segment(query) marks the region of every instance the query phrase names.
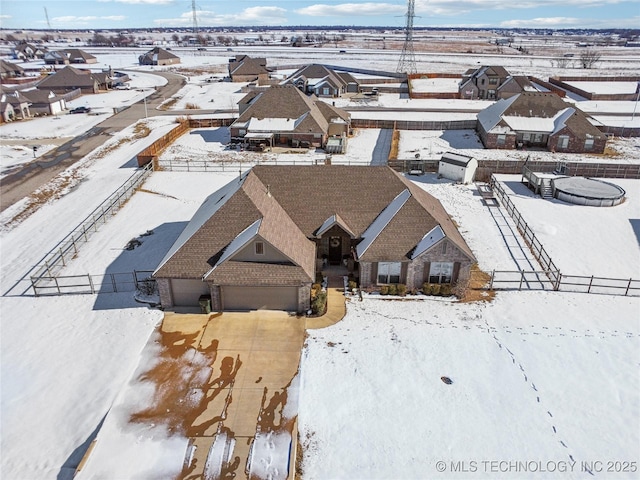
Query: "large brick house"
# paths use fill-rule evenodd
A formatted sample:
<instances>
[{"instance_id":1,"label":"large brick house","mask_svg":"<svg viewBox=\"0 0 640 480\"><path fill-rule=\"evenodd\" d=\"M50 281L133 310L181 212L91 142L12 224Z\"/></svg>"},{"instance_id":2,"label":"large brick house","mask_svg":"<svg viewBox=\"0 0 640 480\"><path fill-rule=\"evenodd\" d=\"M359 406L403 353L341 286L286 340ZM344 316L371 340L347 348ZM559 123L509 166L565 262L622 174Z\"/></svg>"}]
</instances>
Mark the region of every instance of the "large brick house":
<instances>
[{"instance_id":1,"label":"large brick house","mask_svg":"<svg viewBox=\"0 0 640 480\"><path fill-rule=\"evenodd\" d=\"M498 89L510 76L509 72L502 66L484 66L474 69L470 69L465 72L459 85L459 93L461 98L470 99L479 99L494 100L498 98Z\"/></svg>"},{"instance_id":2,"label":"large brick house","mask_svg":"<svg viewBox=\"0 0 640 480\"><path fill-rule=\"evenodd\" d=\"M51 91L57 94L63 94L78 89L84 94L88 94L97 93L101 90L107 90L111 85L111 77L106 73L102 72L94 73L85 70L81 70L71 66L67 66L54 74L46 76L38 85L38 88L44 90Z\"/></svg>"},{"instance_id":3,"label":"large brick house","mask_svg":"<svg viewBox=\"0 0 640 480\"><path fill-rule=\"evenodd\" d=\"M348 112L330 105L314 96L308 96L293 85L276 85L263 90L252 90L239 103L239 118L229 127L232 140L249 144L258 144L272 147L276 146L313 147L324 148L330 138L340 140L345 146L350 127L350 116Z\"/></svg>"},{"instance_id":4,"label":"large brick house","mask_svg":"<svg viewBox=\"0 0 640 480\"><path fill-rule=\"evenodd\" d=\"M388 167L316 166L257 166L208 197L195 214L154 272L163 307L198 306L200 295L210 295L214 311L258 309L262 308L302 312L309 308L311 286L325 265L332 265L339 275L352 273L362 288L375 288L390 284L404 284L410 289L419 289L425 282L447 284L466 283L475 257L440 202L424 190Z\"/></svg>"},{"instance_id":5,"label":"large brick house","mask_svg":"<svg viewBox=\"0 0 640 480\"><path fill-rule=\"evenodd\" d=\"M287 80L282 83L289 84L293 84L302 91L308 94L313 94L319 97L339 97L346 93L359 93L359 83L352 75L346 72L337 72L323 65L317 64L313 64L301 68L289 76Z\"/></svg>"},{"instance_id":6,"label":"large brick house","mask_svg":"<svg viewBox=\"0 0 640 480\"><path fill-rule=\"evenodd\" d=\"M172 53L162 48L158 47L154 47L153 49L139 56L138 60L140 65L144 65L161 66L179 64L180 62L180 58Z\"/></svg>"},{"instance_id":7,"label":"large brick house","mask_svg":"<svg viewBox=\"0 0 640 480\"><path fill-rule=\"evenodd\" d=\"M479 136L485 147L495 149L540 148L552 151L574 153L602 153L606 145L606 136L590 122L590 117L573 105L565 102L554 93L537 93L525 92L506 99L502 99L482 111L478 115L477 127Z\"/></svg>"},{"instance_id":8,"label":"large brick house","mask_svg":"<svg viewBox=\"0 0 640 480\"><path fill-rule=\"evenodd\" d=\"M236 55L236 57L229 60L228 69L230 78L232 82L255 82L260 83L268 80L270 72L266 66L267 62L266 58L253 58L246 55Z\"/></svg>"}]
</instances>

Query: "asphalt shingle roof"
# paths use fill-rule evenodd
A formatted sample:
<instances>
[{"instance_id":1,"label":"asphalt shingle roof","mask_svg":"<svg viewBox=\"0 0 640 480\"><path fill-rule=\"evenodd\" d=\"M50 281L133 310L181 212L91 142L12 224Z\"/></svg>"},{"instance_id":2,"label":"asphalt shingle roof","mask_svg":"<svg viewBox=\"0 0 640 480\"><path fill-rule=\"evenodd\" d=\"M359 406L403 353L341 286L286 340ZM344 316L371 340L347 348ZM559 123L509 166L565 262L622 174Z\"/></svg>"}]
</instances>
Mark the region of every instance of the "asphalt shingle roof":
<instances>
[{"instance_id":1,"label":"asphalt shingle roof","mask_svg":"<svg viewBox=\"0 0 640 480\"><path fill-rule=\"evenodd\" d=\"M449 240L472 260L473 254L439 201L422 189L388 167L312 166L255 166L232 190L227 186L209 197L164 259L155 273L159 278L198 278L208 273L207 279L220 284L295 284L304 281L311 281L315 267L315 244L310 240L332 215L349 227L355 238L359 238L394 199L402 194L406 199L386 225L377 235L359 259L369 261L400 261L408 259L427 233L439 225ZM249 226L261 218L258 235L282 253L288 261L274 264L235 261L232 256L211 270L234 239ZM213 205L218 198L219 205Z\"/></svg>"}]
</instances>

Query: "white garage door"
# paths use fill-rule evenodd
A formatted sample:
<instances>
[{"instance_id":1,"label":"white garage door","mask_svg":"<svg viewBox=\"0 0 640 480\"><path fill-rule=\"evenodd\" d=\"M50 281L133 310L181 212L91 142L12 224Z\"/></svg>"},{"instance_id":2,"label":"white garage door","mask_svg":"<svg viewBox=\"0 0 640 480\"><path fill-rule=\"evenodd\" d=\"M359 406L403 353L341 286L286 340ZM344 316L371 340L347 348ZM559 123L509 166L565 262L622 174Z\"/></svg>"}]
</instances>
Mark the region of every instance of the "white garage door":
<instances>
[{"instance_id":1,"label":"white garage door","mask_svg":"<svg viewBox=\"0 0 640 480\"><path fill-rule=\"evenodd\" d=\"M297 311L298 307L298 302L297 287L242 287L226 286L222 288L222 301L224 310L274 310Z\"/></svg>"},{"instance_id":2,"label":"white garage door","mask_svg":"<svg viewBox=\"0 0 640 480\"><path fill-rule=\"evenodd\" d=\"M206 295L211 294L207 283L200 280L192 279L171 279L171 285L173 296L173 302L175 306L199 306L199 297L202 295Z\"/></svg>"}]
</instances>

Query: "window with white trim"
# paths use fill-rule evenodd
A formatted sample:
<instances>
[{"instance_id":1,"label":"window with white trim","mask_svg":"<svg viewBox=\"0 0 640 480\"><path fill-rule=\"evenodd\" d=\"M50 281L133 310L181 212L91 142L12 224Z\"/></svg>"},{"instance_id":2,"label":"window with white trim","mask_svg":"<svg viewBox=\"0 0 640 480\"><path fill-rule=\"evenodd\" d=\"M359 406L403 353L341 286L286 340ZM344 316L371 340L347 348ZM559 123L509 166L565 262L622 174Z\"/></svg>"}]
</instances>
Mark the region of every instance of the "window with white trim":
<instances>
[{"instance_id":1,"label":"window with white trim","mask_svg":"<svg viewBox=\"0 0 640 480\"><path fill-rule=\"evenodd\" d=\"M430 264L429 279L429 283L447 284L451 283L452 279L453 269L454 264L451 262L433 262Z\"/></svg>"},{"instance_id":2,"label":"window with white trim","mask_svg":"<svg viewBox=\"0 0 640 480\"><path fill-rule=\"evenodd\" d=\"M322 94L326 96L330 94L330 88L326 87L325 86L322 90Z\"/></svg>"},{"instance_id":3,"label":"window with white trim","mask_svg":"<svg viewBox=\"0 0 640 480\"><path fill-rule=\"evenodd\" d=\"M264 243L260 241L258 241L254 243L255 249L255 254L258 255L264 255Z\"/></svg>"},{"instance_id":4,"label":"window with white trim","mask_svg":"<svg viewBox=\"0 0 640 480\"><path fill-rule=\"evenodd\" d=\"M400 283L401 262L378 262L378 277L377 284L395 284Z\"/></svg>"},{"instance_id":5,"label":"window with white trim","mask_svg":"<svg viewBox=\"0 0 640 480\"><path fill-rule=\"evenodd\" d=\"M506 134L498 134L497 137L497 145L503 146L506 142Z\"/></svg>"},{"instance_id":6,"label":"window with white trim","mask_svg":"<svg viewBox=\"0 0 640 480\"><path fill-rule=\"evenodd\" d=\"M588 138L585 140L585 144L584 146L585 150L592 150L594 146L594 139L592 138Z\"/></svg>"}]
</instances>

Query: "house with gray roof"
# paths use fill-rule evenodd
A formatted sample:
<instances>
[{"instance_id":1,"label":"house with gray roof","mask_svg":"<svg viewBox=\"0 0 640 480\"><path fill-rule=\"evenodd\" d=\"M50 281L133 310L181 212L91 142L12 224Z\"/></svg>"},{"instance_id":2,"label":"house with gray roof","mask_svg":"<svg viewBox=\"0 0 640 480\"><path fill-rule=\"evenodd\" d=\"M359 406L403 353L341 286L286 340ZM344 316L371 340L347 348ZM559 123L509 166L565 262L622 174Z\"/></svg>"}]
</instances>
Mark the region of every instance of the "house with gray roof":
<instances>
[{"instance_id":1,"label":"house with gray roof","mask_svg":"<svg viewBox=\"0 0 640 480\"><path fill-rule=\"evenodd\" d=\"M488 107L478 114L477 130L485 148L506 149L523 149L535 148L558 152L577 153L603 153L606 145L606 135L597 128L593 119L572 104L567 103L553 93L540 93L524 92L499 101Z\"/></svg>"},{"instance_id":2,"label":"house with gray roof","mask_svg":"<svg viewBox=\"0 0 640 480\"><path fill-rule=\"evenodd\" d=\"M147 65L160 66L178 64L180 63L180 58L176 55L160 47L154 47L153 49L139 56L139 65Z\"/></svg>"},{"instance_id":3,"label":"house with gray roof","mask_svg":"<svg viewBox=\"0 0 640 480\"><path fill-rule=\"evenodd\" d=\"M311 289L320 272L328 267L339 277L352 274L362 288L376 289L388 284L404 284L409 289L420 289L424 282L443 284L465 284L469 277L474 255L440 202L420 187L388 167L318 166L262 166L253 168L208 197L197 211L154 272L163 307L197 306L202 295L210 296L213 311L271 309L303 312L309 309ZM355 196L353 185L358 186Z\"/></svg>"},{"instance_id":4,"label":"house with gray roof","mask_svg":"<svg viewBox=\"0 0 640 480\"><path fill-rule=\"evenodd\" d=\"M293 84L302 91L308 94L313 94L319 97L339 97L346 93L359 93L359 82L350 74L346 72L337 72L323 65L317 64L313 64L301 68L288 77L282 84Z\"/></svg>"},{"instance_id":5,"label":"house with gray roof","mask_svg":"<svg viewBox=\"0 0 640 480\"><path fill-rule=\"evenodd\" d=\"M284 146L324 148L330 138L342 140L342 147L346 146L346 139L349 132L351 120L348 112L330 105L314 96L308 96L293 85L277 85L261 90L250 91L239 103L239 118L230 126L231 140L249 145L262 145L267 147Z\"/></svg>"}]
</instances>

